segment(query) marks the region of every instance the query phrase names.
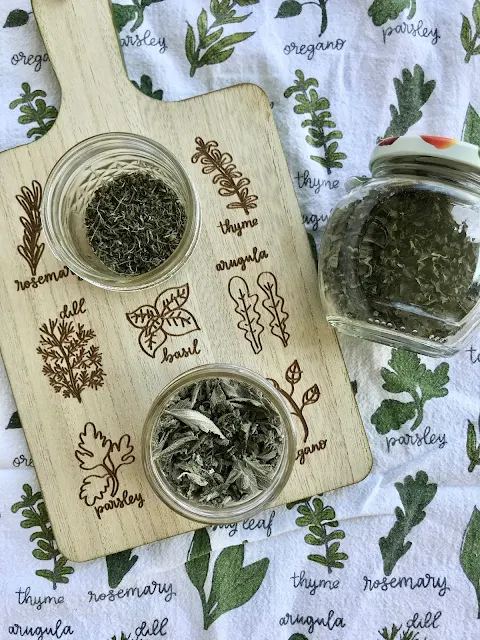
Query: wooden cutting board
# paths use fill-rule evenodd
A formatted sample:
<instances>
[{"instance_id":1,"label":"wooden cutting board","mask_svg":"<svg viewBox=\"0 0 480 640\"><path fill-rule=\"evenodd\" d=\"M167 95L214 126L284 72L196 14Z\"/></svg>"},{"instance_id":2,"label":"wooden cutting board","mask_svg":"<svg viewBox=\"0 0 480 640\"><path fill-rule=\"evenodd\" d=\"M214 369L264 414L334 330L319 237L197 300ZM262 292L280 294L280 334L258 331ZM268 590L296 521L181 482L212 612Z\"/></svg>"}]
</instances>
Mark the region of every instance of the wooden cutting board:
<instances>
[{"instance_id":1,"label":"wooden cutting board","mask_svg":"<svg viewBox=\"0 0 480 640\"><path fill-rule=\"evenodd\" d=\"M0 199L1 349L60 551L71 560L84 561L201 527L171 511L154 494L142 469L141 436L144 419L155 397L176 375L204 363L224 362L246 366L273 380L282 388L298 427L298 456L291 479L275 504L282 504L363 480L371 468L372 458L336 337L325 321L319 301L316 272L289 173L267 97L258 86L244 84L176 103L162 103L145 96L127 80L107 0L36 0L33 8L62 89L61 110L52 130L38 141L0 154ZM53 256L45 244L38 213L43 187L54 164L68 149L88 137L107 132L128 132L143 135L164 145L180 160L198 192L202 213L202 225L196 249L188 261L165 285L136 293L108 292L80 280ZM170 336L154 354L142 340L142 329L126 315L173 293L195 319L197 329L185 335ZM248 219L259 221L239 235L221 232L220 222L238 223L247 219L243 208L226 208L240 196L222 196L209 173L201 171L217 151L227 154L248 183L249 203ZM244 331L235 292L241 290L250 298L253 330ZM90 452L99 465L93 472L83 462ZM64 353L63 372L55 374L55 364ZM255 254L257 259L243 264L236 259ZM82 345L93 357L81 356Z\"/></svg>"}]
</instances>

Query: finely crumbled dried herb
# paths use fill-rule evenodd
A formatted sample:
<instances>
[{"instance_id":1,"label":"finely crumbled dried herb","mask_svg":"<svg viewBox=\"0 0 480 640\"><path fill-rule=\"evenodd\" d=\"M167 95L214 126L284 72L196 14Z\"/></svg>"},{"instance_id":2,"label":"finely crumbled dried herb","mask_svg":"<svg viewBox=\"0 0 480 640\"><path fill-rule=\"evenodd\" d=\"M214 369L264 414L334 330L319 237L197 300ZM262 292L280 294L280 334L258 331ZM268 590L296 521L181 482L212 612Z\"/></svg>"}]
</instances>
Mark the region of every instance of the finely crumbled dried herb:
<instances>
[{"instance_id":1,"label":"finely crumbled dried herb","mask_svg":"<svg viewBox=\"0 0 480 640\"><path fill-rule=\"evenodd\" d=\"M107 267L118 273L132 275L145 273L157 267L167 260L179 245L186 227L187 215L183 204L173 189L160 179L142 172L122 174L106 182L96 190L86 209L85 221L88 239L94 252Z\"/></svg>"},{"instance_id":2,"label":"finely crumbled dried herb","mask_svg":"<svg viewBox=\"0 0 480 640\"><path fill-rule=\"evenodd\" d=\"M170 400L157 425L158 442L152 453L154 462L162 469L171 485L184 497L209 506L222 506L248 498L269 486L281 457L284 441L280 415L263 393L252 386L227 378L214 378L200 381L183 388Z\"/></svg>"},{"instance_id":3,"label":"finely crumbled dried herb","mask_svg":"<svg viewBox=\"0 0 480 640\"><path fill-rule=\"evenodd\" d=\"M466 223L458 220L461 205L455 208L450 196L443 193L405 187L399 190L377 189L361 199L351 201L329 230L324 261L324 279L326 292L340 312L353 319L381 325L396 330L443 342L450 335L458 331L458 324L475 305L479 296L479 286L475 279L479 249L469 236Z\"/></svg>"}]
</instances>

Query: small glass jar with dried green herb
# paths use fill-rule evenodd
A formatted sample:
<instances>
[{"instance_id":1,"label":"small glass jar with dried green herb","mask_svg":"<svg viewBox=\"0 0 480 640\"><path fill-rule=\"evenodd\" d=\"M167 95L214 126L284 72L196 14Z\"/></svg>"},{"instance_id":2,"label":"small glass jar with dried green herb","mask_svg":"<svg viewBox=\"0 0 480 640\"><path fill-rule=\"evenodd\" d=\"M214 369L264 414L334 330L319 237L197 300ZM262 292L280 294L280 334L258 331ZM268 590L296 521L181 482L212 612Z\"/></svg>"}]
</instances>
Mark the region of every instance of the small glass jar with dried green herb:
<instances>
[{"instance_id":1,"label":"small glass jar with dried green herb","mask_svg":"<svg viewBox=\"0 0 480 640\"><path fill-rule=\"evenodd\" d=\"M252 371L232 365L216 364L197 367L179 376L166 387L154 402L145 423L142 446L144 469L154 490L168 506L187 518L208 523L227 523L245 519L267 507L279 494L288 480L295 460L296 438L292 417L279 392L264 378Z\"/></svg>"},{"instance_id":2,"label":"small glass jar with dried green herb","mask_svg":"<svg viewBox=\"0 0 480 640\"><path fill-rule=\"evenodd\" d=\"M343 332L392 346L405 348L431 356L448 356L456 353L479 323L480 275L480 160L478 147L452 139L427 136L405 136L382 140L374 150L370 164L372 178L350 180L350 191L337 205L326 226L319 256L320 289L328 321Z\"/></svg>"}]
</instances>

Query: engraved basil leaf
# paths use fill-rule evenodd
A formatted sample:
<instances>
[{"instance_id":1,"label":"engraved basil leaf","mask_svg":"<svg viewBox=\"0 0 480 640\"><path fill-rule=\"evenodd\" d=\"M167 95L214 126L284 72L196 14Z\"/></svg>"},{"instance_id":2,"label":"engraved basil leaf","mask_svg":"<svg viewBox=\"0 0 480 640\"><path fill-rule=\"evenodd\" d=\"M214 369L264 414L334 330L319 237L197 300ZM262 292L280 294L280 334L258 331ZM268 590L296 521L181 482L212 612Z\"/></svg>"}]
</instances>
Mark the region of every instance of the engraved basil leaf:
<instances>
[{"instance_id":1,"label":"engraved basil leaf","mask_svg":"<svg viewBox=\"0 0 480 640\"><path fill-rule=\"evenodd\" d=\"M187 301L189 297L189 286L187 282L186 284L176 287L172 287L167 289L160 294L155 301L155 306L161 316L165 317L184 305Z\"/></svg>"},{"instance_id":2,"label":"engraved basil leaf","mask_svg":"<svg viewBox=\"0 0 480 640\"><path fill-rule=\"evenodd\" d=\"M167 339L167 335L163 330L163 318L157 316L148 324L146 328L142 330L139 336L139 343L143 351L152 358L154 358L157 350L162 346Z\"/></svg>"},{"instance_id":3,"label":"engraved basil leaf","mask_svg":"<svg viewBox=\"0 0 480 640\"><path fill-rule=\"evenodd\" d=\"M302 4L296 0L285 0L280 6L277 13L276 18L284 18L293 17L299 15L302 11Z\"/></svg>"},{"instance_id":4,"label":"engraved basil leaf","mask_svg":"<svg viewBox=\"0 0 480 640\"><path fill-rule=\"evenodd\" d=\"M195 531L188 554L188 559L185 566L188 577L199 593L203 604L205 601L204 587L207 576L210 559L211 547L209 535L206 529L202 528Z\"/></svg>"},{"instance_id":5,"label":"engraved basil leaf","mask_svg":"<svg viewBox=\"0 0 480 640\"><path fill-rule=\"evenodd\" d=\"M3 26L4 28L17 27L25 25L28 22L29 16L28 12L20 9L15 9L10 12L7 17L6 21Z\"/></svg>"},{"instance_id":6,"label":"engraved basil leaf","mask_svg":"<svg viewBox=\"0 0 480 640\"><path fill-rule=\"evenodd\" d=\"M167 335L174 336L181 336L200 329L194 316L188 310L181 308L174 311L163 319L162 329Z\"/></svg>"},{"instance_id":7,"label":"engraved basil leaf","mask_svg":"<svg viewBox=\"0 0 480 640\"><path fill-rule=\"evenodd\" d=\"M226 439L223 434L214 422L200 412L192 409L170 409L165 411L165 413L174 417L192 427L195 427L207 433L213 433L223 439Z\"/></svg>"},{"instance_id":8,"label":"engraved basil leaf","mask_svg":"<svg viewBox=\"0 0 480 640\"><path fill-rule=\"evenodd\" d=\"M252 36L256 32L246 32L242 33L232 34L223 38L209 48L199 61L201 65L207 65L216 64L225 60L233 53L233 49L229 49L228 51L223 51L226 49L247 39Z\"/></svg>"},{"instance_id":9,"label":"engraved basil leaf","mask_svg":"<svg viewBox=\"0 0 480 640\"><path fill-rule=\"evenodd\" d=\"M480 527L480 511L475 507L465 532L461 547L460 558L460 563L463 570L468 579L472 584L476 592L478 607L478 617L480 620Z\"/></svg>"},{"instance_id":10,"label":"engraved basil leaf","mask_svg":"<svg viewBox=\"0 0 480 640\"><path fill-rule=\"evenodd\" d=\"M139 307L135 310L131 312L126 314L127 320L136 328L142 329L146 327L151 318L158 316L157 310L154 306L146 304Z\"/></svg>"}]
</instances>

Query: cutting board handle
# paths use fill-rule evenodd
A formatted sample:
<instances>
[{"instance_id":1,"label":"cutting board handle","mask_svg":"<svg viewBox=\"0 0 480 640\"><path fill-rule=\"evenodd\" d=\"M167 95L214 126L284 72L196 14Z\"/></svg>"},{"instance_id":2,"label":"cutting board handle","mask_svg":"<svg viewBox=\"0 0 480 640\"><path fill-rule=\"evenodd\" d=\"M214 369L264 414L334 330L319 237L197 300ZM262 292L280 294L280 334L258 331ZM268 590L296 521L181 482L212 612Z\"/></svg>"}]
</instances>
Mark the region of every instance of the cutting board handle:
<instances>
[{"instance_id":1,"label":"cutting board handle","mask_svg":"<svg viewBox=\"0 0 480 640\"><path fill-rule=\"evenodd\" d=\"M85 125L96 120L106 131L114 127L112 115L121 110L128 116L129 95L136 90L128 79L120 50L119 41L114 25L111 7L109 0L33 0L33 10L53 66L60 83L62 94L59 118L66 117L71 128L85 131Z\"/></svg>"}]
</instances>

